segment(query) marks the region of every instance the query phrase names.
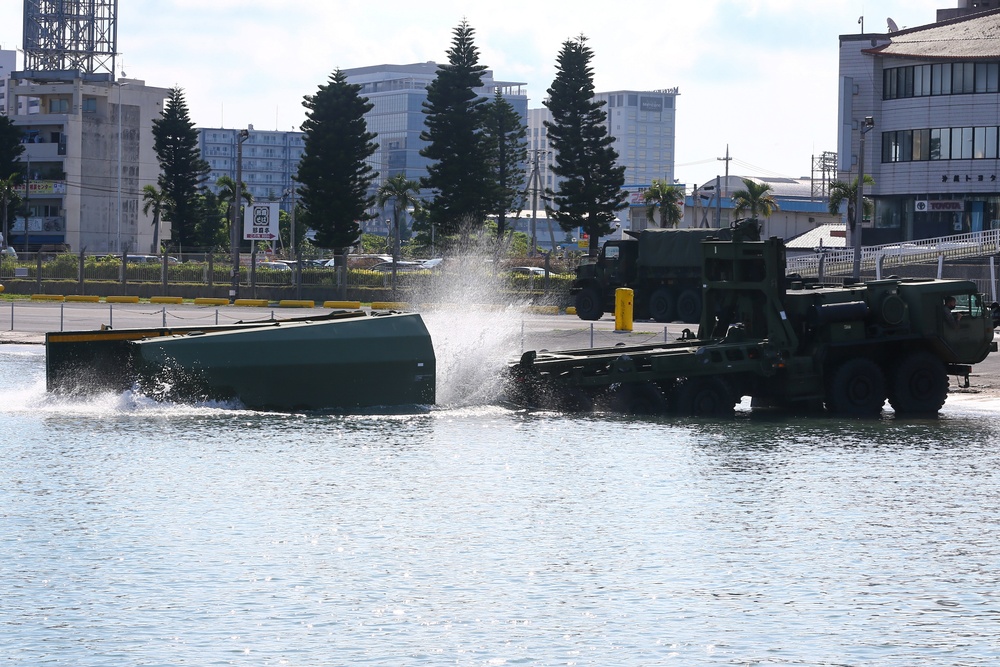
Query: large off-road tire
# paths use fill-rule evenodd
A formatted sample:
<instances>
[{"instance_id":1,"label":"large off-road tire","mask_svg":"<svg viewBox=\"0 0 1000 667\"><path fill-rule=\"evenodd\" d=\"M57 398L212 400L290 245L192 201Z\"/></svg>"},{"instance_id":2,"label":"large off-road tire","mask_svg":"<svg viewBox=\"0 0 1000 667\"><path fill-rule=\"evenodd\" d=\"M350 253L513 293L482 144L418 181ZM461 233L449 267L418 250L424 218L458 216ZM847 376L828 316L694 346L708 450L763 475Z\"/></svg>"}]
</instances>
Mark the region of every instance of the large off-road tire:
<instances>
[{"instance_id":1,"label":"large off-road tire","mask_svg":"<svg viewBox=\"0 0 1000 667\"><path fill-rule=\"evenodd\" d=\"M555 408L562 412L575 413L584 413L593 411L594 405L593 398L587 391L580 387L572 386L563 387L555 396Z\"/></svg>"},{"instance_id":2,"label":"large off-road tire","mask_svg":"<svg viewBox=\"0 0 1000 667\"><path fill-rule=\"evenodd\" d=\"M733 416L737 400L734 393L726 382L719 378L691 378L678 383L673 390L671 404L672 411L682 416L711 417L726 417Z\"/></svg>"},{"instance_id":3,"label":"large off-road tire","mask_svg":"<svg viewBox=\"0 0 1000 667\"><path fill-rule=\"evenodd\" d=\"M620 383L612 386L608 393L608 406L611 411L623 414L636 415L649 415L662 414L667 411L667 402L658 385L650 380L642 382L636 382Z\"/></svg>"},{"instance_id":4,"label":"large off-road tire","mask_svg":"<svg viewBox=\"0 0 1000 667\"><path fill-rule=\"evenodd\" d=\"M680 293L677 299L676 306L676 313L678 318L685 323L697 323L701 320L702 306L702 299L700 294L697 290L691 289L686 289Z\"/></svg>"},{"instance_id":5,"label":"large off-road tire","mask_svg":"<svg viewBox=\"0 0 1000 667\"><path fill-rule=\"evenodd\" d=\"M575 297L575 304L577 315L580 319L594 321L599 320L603 314L603 306L600 292L595 287L588 287L580 290Z\"/></svg>"},{"instance_id":6,"label":"large off-road tire","mask_svg":"<svg viewBox=\"0 0 1000 667\"><path fill-rule=\"evenodd\" d=\"M893 371L889 391L889 401L897 414L937 414L943 406L947 397L949 384L945 365L931 353L924 351L916 351L903 358Z\"/></svg>"},{"instance_id":7,"label":"large off-road tire","mask_svg":"<svg viewBox=\"0 0 1000 667\"><path fill-rule=\"evenodd\" d=\"M883 372L873 360L861 356L846 361L836 368L828 379L826 402L827 409L831 414L854 417L873 417L880 414L886 398L886 384Z\"/></svg>"},{"instance_id":8,"label":"large off-road tire","mask_svg":"<svg viewBox=\"0 0 1000 667\"><path fill-rule=\"evenodd\" d=\"M674 296L671 290L666 287L660 287L653 292L649 300L649 317L657 322L665 323L670 322L674 319Z\"/></svg>"}]
</instances>

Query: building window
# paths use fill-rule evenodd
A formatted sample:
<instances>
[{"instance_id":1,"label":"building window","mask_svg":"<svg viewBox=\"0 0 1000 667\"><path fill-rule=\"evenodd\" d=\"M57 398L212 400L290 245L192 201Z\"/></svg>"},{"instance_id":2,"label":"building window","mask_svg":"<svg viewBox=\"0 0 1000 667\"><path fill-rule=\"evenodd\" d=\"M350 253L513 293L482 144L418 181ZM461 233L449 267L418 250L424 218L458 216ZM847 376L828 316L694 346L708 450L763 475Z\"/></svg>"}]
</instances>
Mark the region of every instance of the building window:
<instances>
[{"instance_id":1,"label":"building window","mask_svg":"<svg viewBox=\"0 0 1000 667\"><path fill-rule=\"evenodd\" d=\"M916 161L931 161L955 159L996 159L1000 151L997 140L1000 135L1000 127L996 126L978 127L940 128L890 131L882 133L882 162L888 163Z\"/></svg>"},{"instance_id":2,"label":"building window","mask_svg":"<svg viewBox=\"0 0 1000 667\"><path fill-rule=\"evenodd\" d=\"M927 96L1000 92L1000 62L952 62L891 68L883 70L883 99L888 100Z\"/></svg>"}]
</instances>

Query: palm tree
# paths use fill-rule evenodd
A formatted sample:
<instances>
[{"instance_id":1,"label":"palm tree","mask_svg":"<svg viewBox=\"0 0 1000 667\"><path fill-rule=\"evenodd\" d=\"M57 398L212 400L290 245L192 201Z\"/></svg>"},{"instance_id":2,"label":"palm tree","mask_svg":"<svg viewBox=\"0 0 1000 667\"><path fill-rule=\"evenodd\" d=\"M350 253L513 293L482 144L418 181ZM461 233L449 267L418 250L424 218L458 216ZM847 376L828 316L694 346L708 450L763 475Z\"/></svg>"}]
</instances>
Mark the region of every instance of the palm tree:
<instances>
[{"instance_id":1,"label":"palm tree","mask_svg":"<svg viewBox=\"0 0 1000 667\"><path fill-rule=\"evenodd\" d=\"M0 179L0 202L2 202L2 239L4 244L10 245L8 218L11 204L19 202L20 198L16 191L16 183L18 179L18 174L14 173L4 179Z\"/></svg>"},{"instance_id":2,"label":"palm tree","mask_svg":"<svg viewBox=\"0 0 1000 667\"><path fill-rule=\"evenodd\" d=\"M835 215L839 214L842 203L847 201L847 219L849 228L853 234L855 228L856 218L855 213L858 190L858 179L854 178L853 182L833 181L829 187L829 198L828 209L831 214ZM874 204L870 198L864 197L863 204L864 214L870 214L873 210ZM865 174L863 181L865 185L874 185L874 180L871 175Z\"/></svg>"},{"instance_id":3,"label":"palm tree","mask_svg":"<svg viewBox=\"0 0 1000 667\"><path fill-rule=\"evenodd\" d=\"M379 207L384 207L391 199L393 203L393 224L394 238L392 254L393 259L392 272L392 286L395 293L396 279L396 264L399 260L400 250L400 229L403 216L408 208L415 208L420 205L417 196L419 189L419 184L415 181L407 179L404 173L399 173L388 178L379 188L376 195L376 202Z\"/></svg>"},{"instance_id":4,"label":"palm tree","mask_svg":"<svg viewBox=\"0 0 1000 667\"><path fill-rule=\"evenodd\" d=\"M235 215L233 210L236 196L236 181L227 175L223 175L216 182L216 186L219 188L218 199L225 204L225 216L227 221L232 225L239 225L239 208L236 208ZM240 192L240 197L250 206L253 202L253 196L248 190L245 183L241 183ZM230 237L231 239L232 229L230 229Z\"/></svg>"},{"instance_id":5,"label":"palm tree","mask_svg":"<svg viewBox=\"0 0 1000 667\"><path fill-rule=\"evenodd\" d=\"M684 197L683 188L670 184L663 180L654 179L650 188L643 193L643 198L647 205L646 214L647 220L654 222L656 209L660 209L660 228L677 227L683 218L683 209L682 204Z\"/></svg>"},{"instance_id":6,"label":"palm tree","mask_svg":"<svg viewBox=\"0 0 1000 667\"><path fill-rule=\"evenodd\" d=\"M744 213L749 212L751 218L755 219L759 216L768 217L779 208L777 201L770 193L772 189L770 185L765 183L760 183L748 178L741 178L745 188L732 193L732 201L734 205L734 214L738 217Z\"/></svg>"},{"instance_id":7,"label":"palm tree","mask_svg":"<svg viewBox=\"0 0 1000 667\"><path fill-rule=\"evenodd\" d=\"M152 212L153 219L152 224L154 233L151 248L152 254L159 254L160 250L159 243L159 231L161 216L166 207L167 201L167 196L164 192L153 185L147 184L142 188L143 214L148 216Z\"/></svg>"}]
</instances>

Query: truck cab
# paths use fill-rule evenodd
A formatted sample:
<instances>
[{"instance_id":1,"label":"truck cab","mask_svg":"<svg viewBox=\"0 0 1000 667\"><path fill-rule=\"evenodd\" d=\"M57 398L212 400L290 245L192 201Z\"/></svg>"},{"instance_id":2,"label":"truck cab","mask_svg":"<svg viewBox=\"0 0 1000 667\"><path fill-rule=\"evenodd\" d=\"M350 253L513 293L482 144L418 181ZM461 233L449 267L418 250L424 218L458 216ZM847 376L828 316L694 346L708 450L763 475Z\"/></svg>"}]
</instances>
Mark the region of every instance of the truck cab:
<instances>
[{"instance_id":1,"label":"truck cab","mask_svg":"<svg viewBox=\"0 0 1000 667\"><path fill-rule=\"evenodd\" d=\"M577 268L576 277L571 287L571 292L575 297L575 303L578 317L585 320L598 320L605 312L613 310L613 287L632 287L636 279L638 251L638 243L633 239L608 240L603 246L594 260L584 262Z\"/></svg>"}]
</instances>

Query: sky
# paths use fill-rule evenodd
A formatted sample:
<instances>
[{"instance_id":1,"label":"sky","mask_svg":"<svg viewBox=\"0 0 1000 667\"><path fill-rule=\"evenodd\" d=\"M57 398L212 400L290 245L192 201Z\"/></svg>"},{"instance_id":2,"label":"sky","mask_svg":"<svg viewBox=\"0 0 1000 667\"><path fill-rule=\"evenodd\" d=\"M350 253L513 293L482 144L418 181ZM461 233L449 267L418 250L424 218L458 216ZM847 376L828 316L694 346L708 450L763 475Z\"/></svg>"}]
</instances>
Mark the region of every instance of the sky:
<instances>
[{"instance_id":1,"label":"sky","mask_svg":"<svg viewBox=\"0 0 1000 667\"><path fill-rule=\"evenodd\" d=\"M889 17L902 29L934 22L937 9L955 7L959 0L663 0L630 4L549 2L526 0L469 3L446 0L127 0L118 3L118 70L149 85L182 88L195 126L297 130L305 117L302 97L314 94L335 70L389 63L446 62L454 31L464 18L474 30L481 64L491 69L497 80L525 82L531 108L539 108L556 73L556 59L563 42L584 35L594 53L592 65L596 91L677 89L675 179L688 185L701 184L725 172L728 145L730 175L808 177L813 155L836 150L839 35L861 33L860 16L868 33L885 32ZM22 2L0 0L5 11L0 26L0 49L22 47Z\"/></svg>"}]
</instances>

